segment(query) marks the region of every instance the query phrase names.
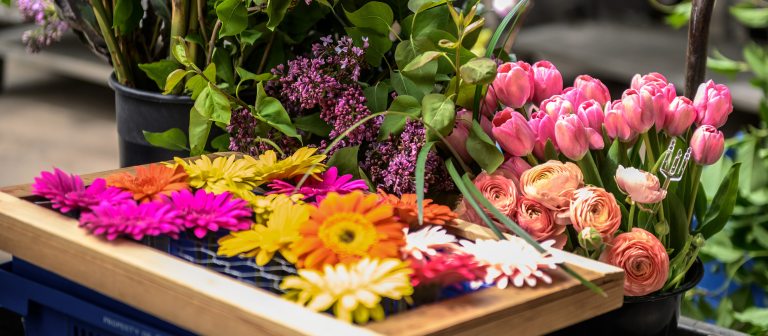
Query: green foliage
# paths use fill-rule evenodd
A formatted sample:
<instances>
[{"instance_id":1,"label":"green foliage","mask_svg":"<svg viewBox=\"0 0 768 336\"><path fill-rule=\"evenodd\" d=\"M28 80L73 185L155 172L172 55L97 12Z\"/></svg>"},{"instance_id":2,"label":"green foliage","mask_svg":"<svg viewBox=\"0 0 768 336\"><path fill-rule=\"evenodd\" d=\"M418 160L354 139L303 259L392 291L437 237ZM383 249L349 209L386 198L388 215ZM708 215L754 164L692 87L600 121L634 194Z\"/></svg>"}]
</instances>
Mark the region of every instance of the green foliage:
<instances>
[{"instance_id":1,"label":"green foliage","mask_svg":"<svg viewBox=\"0 0 768 336\"><path fill-rule=\"evenodd\" d=\"M496 146L495 142L487 135L478 122L473 120L467 140L466 144L467 150L472 158L479 164L482 169L490 173L494 172L504 161L504 157L501 151Z\"/></svg>"},{"instance_id":2,"label":"green foliage","mask_svg":"<svg viewBox=\"0 0 768 336\"><path fill-rule=\"evenodd\" d=\"M258 119L263 121L287 136L296 138L300 140L299 136L294 125L293 125L289 116L282 104L276 98L267 96L263 88L263 84L260 81L257 86L257 94L256 101L252 114Z\"/></svg>"},{"instance_id":3,"label":"green foliage","mask_svg":"<svg viewBox=\"0 0 768 336\"><path fill-rule=\"evenodd\" d=\"M346 31L359 47L364 37L368 40L369 46L365 56L367 61L374 66L379 66L383 57L392 47L392 43L389 39L390 30L394 20L394 15L392 9L384 3L376 1L370 1L357 10L352 12L344 11L348 20L352 23L353 27L347 27Z\"/></svg>"},{"instance_id":4,"label":"green foliage","mask_svg":"<svg viewBox=\"0 0 768 336\"><path fill-rule=\"evenodd\" d=\"M384 140L388 138L392 135L398 135L402 132L409 117L414 118L418 118L421 114L421 105L415 97L404 95L400 95L395 98L388 110L390 112L397 112L388 114L385 117L380 128L378 138L380 140Z\"/></svg>"},{"instance_id":5,"label":"green foliage","mask_svg":"<svg viewBox=\"0 0 768 336\"><path fill-rule=\"evenodd\" d=\"M143 131L144 138L151 144L154 146L176 151L190 150L187 146L187 135L181 130L177 128L173 128L163 132L153 132Z\"/></svg>"},{"instance_id":6,"label":"green foliage","mask_svg":"<svg viewBox=\"0 0 768 336\"><path fill-rule=\"evenodd\" d=\"M460 67L461 78L469 84L478 85L486 85L492 83L496 76L497 68L496 62L488 58L476 58L469 61Z\"/></svg>"},{"instance_id":7,"label":"green foliage","mask_svg":"<svg viewBox=\"0 0 768 336\"><path fill-rule=\"evenodd\" d=\"M268 22L266 27L273 31L283 20L291 4L292 0L267 0L267 5L266 12L269 18Z\"/></svg>"},{"instance_id":8,"label":"green foliage","mask_svg":"<svg viewBox=\"0 0 768 336\"><path fill-rule=\"evenodd\" d=\"M719 232L723 228L733 212L734 207L739 188L739 171L741 163L736 163L730 169L714 196L710 206L705 215L703 221L695 232L703 234L704 238L708 238Z\"/></svg>"},{"instance_id":9,"label":"green foliage","mask_svg":"<svg viewBox=\"0 0 768 336\"><path fill-rule=\"evenodd\" d=\"M161 60L153 63L141 64L138 65L141 70L151 79L156 83L159 88L164 88L166 85L166 80L169 76L175 70L179 69L180 64L172 60ZM176 87L175 83L173 86Z\"/></svg>"},{"instance_id":10,"label":"green foliage","mask_svg":"<svg viewBox=\"0 0 768 336\"><path fill-rule=\"evenodd\" d=\"M138 27L144 13L141 2L133 0L116 0L113 12L113 27L118 35L126 35L132 32Z\"/></svg>"},{"instance_id":11,"label":"green foliage","mask_svg":"<svg viewBox=\"0 0 768 336\"><path fill-rule=\"evenodd\" d=\"M768 27L768 8L757 7L753 3L747 2L742 2L734 6L730 7L729 12L730 10L731 15L744 25L751 28L764 28Z\"/></svg>"},{"instance_id":12,"label":"green foliage","mask_svg":"<svg viewBox=\"0 0 768 336\"><path fill-rule=\"evenodd\" d=\"M422 101L421 110L425 125L429 126L427 133L427 140L439 140L439 135L446 136L453 130L456 113L456 109L453 101L447 97L441 94L431 94L424 97Z\"/></svg>"},{"instance_id":13,"label":"green foliage","mask_svg":"<svg viewBox=\"0 0 768 336\"><path fill-rule=\"evenodd\" d=\"M387 104L389 97L389 93L393 89L389 83L385 81L380 81L375 84L364 89L364 94L366 98L366 106L373 112L379 112L383 111L387 108Z\"/></svg>"},{"instance_id":14,"label":"green foliage","mask_svg":"<svg viewBox=\"0 0 768 336\"><path fill-rule=\"evenodd\" d=\"M305 131L310 133L316 135L323 137L328 137L332 129L325 121L320 118L320 112L296 118L294 121L294 125L297 129Z\"/></svg>"},{"instance_id":15,"label":"green foliage","mask_svg":"<svg viewBox=\"0 0 768 336\"><path fill-rule=\"evenodd\" d=\"M222 0L216 7L216 14L221 23L221 29L219 33L219 37L233 36L241 33L248 27L248 13L246 8L245 1L239 0ZM270 4L276 1L269 1Z\"/></svg>"},{"instance_id":16,"label":"green foliage","mask_svg":"<svg viewBox=\"0 0 768 336\"><path fill-rule=\"evenodd\" d=\"M360 170L358 165L359 161L358 154L359 156L359 146L352 146L339 149L332 155L328 162L328 166L336 166L340 174L352 174L356 178L360 178Z\"/></svg>"}]
</instances>

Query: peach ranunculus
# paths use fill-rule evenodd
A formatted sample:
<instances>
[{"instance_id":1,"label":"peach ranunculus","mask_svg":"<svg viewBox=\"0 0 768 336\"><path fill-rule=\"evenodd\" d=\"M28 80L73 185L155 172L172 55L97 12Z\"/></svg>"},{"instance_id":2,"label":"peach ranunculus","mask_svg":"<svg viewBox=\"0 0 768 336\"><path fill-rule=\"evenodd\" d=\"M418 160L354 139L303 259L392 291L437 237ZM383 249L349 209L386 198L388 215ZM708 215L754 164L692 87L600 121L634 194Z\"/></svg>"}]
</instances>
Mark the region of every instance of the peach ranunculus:
<instances>
[{"instance_id":1,"label":"peach ranunculus","mask_svg":"<svg viewBox=\"0 0 768 336\"><path fill-rule=\"evenodd\" d=\"M634 202L645 204L651 204L660 202L666 197L667 191L661 188L658 177L650 173L631 167L625 168L619 164L615 177L617 184L621 191L628 195Z\"/></svg>"},{"instance_id":2,"label":"peach ranunculus","mask_svg":"<svg viewBox=\"0 0 768 336\"><path fill-rule=\"evenodd\" d=\"M566 226L556 224L553 216L550 210L545 207L541 204L529 198L522 197L519 202L516 218L518 225L539 242L543 242L551 239L555 241L554 247L560 249L564 247L567 240L566 230Z\"/></svg>"},{"instance_id":3,"label":"peach ranunculus","mask_svg":"<svg viewBox=\"0 0 768 336\"><path fill-rule=\"evenodd\" d=\"M489 174L482 172L473 181L475 185L480 191L484 197L490 201L501 213L511 218L513 217L517 208L518 192L517 187L514 180L508 178L500 174ZM478 215L474 210L470 204L462 204L466 211L461 217L466 220L478 223L480 219ZM488 218L495 219L491 214Z\"/></svg>"},{"instance_id":4,"label":"peach ranunculus","mask_svg":"<svg viewBox=\"0 0 768 336\"><path fill-rule=\"evenodd\" d=\"M547 162L536 166L524 172L521 177L520 182L520 187L521 191L524 196L540 203L549 209L555 211L554 215L558 224L568 224L568 210L573 192L584 184L582 172L574 163L564 163L555 160L551 160Z\"/></svg>"},{"instance_id":5,"label":"peach ranunculus","mask_svg":"<svg viewBox=\"0 0 768 336\"><path fill-rule=\"evenodd\" d=\"M573 197L570 204L570 219L576 230L580 232L585 228L591 227L598 231L606 242L611 240L621 223L621 211L613 195L601 188L588 186L577 190L573 193Z\"/></svg>"},{"instance_id":6,"label":"peach ranunculus","mask_svg":"<svg viewBox=\"0 0 768 336\"><path fill-rule=\"evenodd\" d=\"M633 228L631 232L623 233L617 236L609 243L607 248L601 256L601 260L621 268L625 271L624 291L626 296L640 296L649 294L661 289L667 280L669 269L669 257L664 246L654 235L640 228Z\"/></svg>"}]
</instances>

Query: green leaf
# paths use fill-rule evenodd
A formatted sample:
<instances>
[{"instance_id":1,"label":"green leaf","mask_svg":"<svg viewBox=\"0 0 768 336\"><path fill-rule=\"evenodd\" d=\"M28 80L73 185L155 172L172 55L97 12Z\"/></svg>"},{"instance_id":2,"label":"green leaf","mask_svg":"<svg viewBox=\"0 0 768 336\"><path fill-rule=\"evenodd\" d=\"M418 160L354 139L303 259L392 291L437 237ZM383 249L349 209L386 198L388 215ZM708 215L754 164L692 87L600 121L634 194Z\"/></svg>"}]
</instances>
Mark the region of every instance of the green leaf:
<instances>
[{"instance_id":1,"label":"green leaf","mask_svg":"<svg viewBox=\"0 0 768 336\"><path fill-rule=\"evenodd\" d=\"M401 70L407 72L415 70L420 68L430 62L446 54L442 52L432 51L429 51L417 56Z\"/></svg>"},{"instance_id":2,"label":"green leaf","mask_svg":"<svg viewBox=\"0 0 768 336\"><path fill-rule=\"evenodd\" d=\"M216 14L218 18L222 23L219 33L219 37L234 36L244 31L248 25L248 12L246 6L246 2L242 0L223 0L216 5ZM271 4L273 1L269 1Z\"/></svg>"},{"instance_id":3,"label":"green leaf","mask_svg":"<svg viewBox=\"0 0 768 336\"><path fill-rule=\"evenodd\" d=\"M273 31L282 21L291 4L292 0L268 0L267 5L266 12L269 18L267 25L267 28Z\"/></svg>"},{"instance_id":4,"label":"green leaf","mask_svg":"<svg viewBox=\"0 0 768 336\"><path fill-rule=\"evenodd\" d=\"M412 96L418 100L422 100L426 93L426 87L418 85L412 80L404 75L400 72L391 71L390 74L391 81L394 88L398 95L405 95ZM427 92L431 92L431 89L427 91Z\"/></svg>"},{"instance_id":5,"label":"green leaf","mask_svg":"<svg viewBox=\"0 0 768 336\"><path fill-rule=\"evenodd\" d=\"M461 78L469 84L478 85L483 85L490 84L496 78L497 66L495 62L489 58L481 57L483 58L476 58L469 61L460 67Z\"/></svg>"},{"instance_id":6,"label":"green leaf","mask_svg":"<svg viewBox=\"0 0 768 336\"><path fill-rule=\"evenodd\" d=\"M455 31L455 27L450 17L447 6L438 6L419 12L419 14L412 14L405 18L402 23L403 32L402 36L409 36L413 39L423 36L432 31L439 30L447 31L451 30Z\"/></svg>"},{"instance_id":7,"label":"green leaf","mask_svg":"<svg viewBox=\"0 0 768 336\"><path fill-rule=\"evenodd\" d=\"M189 136L189 141L191 150L189 155L196 156L205 152L205 145L207 141L212 123L208 118L204 116L193 106L190 111Z\"/></svg>"},{"instance_id":8,"label":"green leaf","mask_svg":"<svg viewBox=\"0 0 768 336\"><path fill-rule=\"evenodd\" d=\"M435 0L408 0L408 9L414 13L418 13L437 6L445 3L445 0L433 1Z\"/></svg>"},{"instance_id":9,"label":"green leaf","mask_svg":"<svg viewBox=\"0 0 768 336\"><path fill-rule=\"evenodd\" d=\"M138 27L141 20L144 14L144 11L141 4L141 1L131 0L116 0L114 5L113 14L113 26L118 36L123 36L128 34Z\"/></svg>"},{"instance_id":10,"label":"green leaf","mask_svg":"<svg viewBox=\"0 0 768 336\"><path fill-rule=\"evenodd\" d=\"M193 100L196 100L201 92L207 87L207 82L199 75L195 75L188 79L185 85L185 89L190 92L190 95ZM166 82L167 87L168 82Z\"/></svg>"},{"instance_id":11,"label":"green leaf","mask_svg":"<svg viewBox=\"0 0 768 336\"><path fill-rule=\"evenodd\" d=\"M230 139L230 135L226 133L218 136L211 141L211 147L212 147L217 151L228 151L229 149Z\"/></svg>"},{"instance_id":12,"label":"green leaf","mask_svg":"<svg viewBox=\"0 0 768 336\"><path fill-rule=\"evenodd\" d=\"M717 50L715 50L712 57L708 57L707 64L707 68L719 73L730 76L733 76L741 72L748 70L747 66L744 63L733 60L725 56Z\"/></svg>"},{"instance_id":13,"label":"green leaf","mask_svg":"<svg viewBox=\"0 0 768 336\"><path fill-rule=\"evenodd\" d=\"M411 80L414 84L416 89L425 95L431 93L435 90L435 81L438 65L438 61L432 61L417 69L409 71L402 71L401 74Z\"/></svg>"},{"instance_id":14,"label":"green leaf","mask_svg":"<svg viewBox=\"0 0 768 336\"><path fill-rule=\"evenodd\" d=\"M416 163L415 174L415 187L417 198L417 215L419 226L424 225L424 205L425 183L425 172L426 162L428 158L428 155L434 143L435 142L428 142L423 145L418 154Z\"/></svg>"},{"instance_id":15,"label":"green leaf","mask_svg":"<svg viewBox=\"0 0 768 336\"><path fill-rule=\"evenodd\" d=\"M682 2L674 6L672 12L665 17L665 22L673 28L678 29L686 25L690 19L691 7L691 2Z\"/></svg>"},{"instance_id":16,"label":"green leaf","mask_svg":"<svg viewBox=\"0 0 768 336\"><path fill-rule=\"evenodd\" d=\"M404 128L408 117L400 114L387 114L384 119L380 128L378 138L380 140L385 140L392 134L399 135ZM415 118L419 116L421 111L421 106L415 97L404 95L400 95L395 98L388 111L407 113Z\"/></svg>"},{"instance_id":17,"label":"green leaf","mask_svg":"<svg viewBox=\"0 0 768 336\"><path fill-rule=\"evenodd\" d=\"M768 53L765 48L760 46L753 42L750 42L743 50L743 56L749 67L755 74L757 78L762 79L768 79Z\"/></svg>"},{"instance_id":18,"label":"green leaf","mask_svg":"<svg viewBox=\"0 0 768 336\"><path fill-rule=\"evenodd\" d=\"M703 183L699 182L699 189L696 196L696 199L694 203L694 213L697 219L698 219L698 223L702 223L705 217L708 205L708 201L706 189Z\"/></svg>"},{"instance_id":19,"label":"green leaf","mask_svg":"<svg viewBox=\"0 0 768 336\"><path fill-rule=\"evenodd\" d=\"M431 132L437 132L441 135L446 136L451 132L454 126L456 111L454 101L442 94L431 94L426 96L422 100L422 114L424 123L432 128L427 130L427 139L431 139L434 140L439 138Z\"/></svg>"},{"instance_id":20,"label":"green leaf","mask_svg":"<svg viewBox=\"0 0 768 336\"><path fill-rule=\"evenodd\" d=\"M371 29L358 27L348 27L344 29L353 40L355 46L361 47L363 44L363 38L367 38L369 46L365 53L366 61L373 66L379 66L383 57L391 48L393 43L389 39L388 35L383 35Z\"/></svg>"},{"instance_id":21,"label":"green leaf","mask_svg":"<svg viewBox=\"0 0 768 336\"><path fill-rule=\"evenodd\" d=\"M212 58L213 64L216 64L216 75L223 80L223 81L231 86L235 86L235 73L232 62L233 62L232 58L224 48L215 48Z\"/></svg>"},{"instance_id":22,"label":"green leaf","mask_svg":"<svg viewBox=\"0 0 768 336\"><path fill-rule=\"evenodd\" d=\"M498 149L493 141L485 132L482 127L478 122L473 120L473 121L466 144L467 150L472 158L479 164L481 168L489 173L493 173L504 161L504 157L501 151Z\"/></svg>"},{"instance_id":23,"label":"green leaf","mask_svg":"<svg viewBox=\"0 0 768 336\"><path fill-rule=\"evenodd\" d=\"M171 94L175 89L178 84L184 79L187 74L187 71L180 69L176 69L171 72L167 77L165 81L163 94Z\"/></svg>"},{"instance_id":24,"label":"green leaf","mask_svg":"<svg viewBox=\"0 0 768 336\"><path fill-rule=\"evenodd\" d=\"M296 118L294 121L294 126L298 129L323 137L328 137L332 129L330 125L322 119L320 117L320 112Z\"/></svg>"},{"instance_id":25,"label":"green leaf","mask_svg":"<svg viewBox=\"0 0 768 336\"><path fill-rule=\"evenodd\" d=\"M380 112L386 110L389 96L389 92L393 89L387 82L383 81L378 81L375 85L367 87L363 91L366 98L366 105L370 111L375 112Z\"/></svg>"},{"instance_id":26,"label":"green leaf","mask_svg":"<svg viewBox=\"0 0 768 336\"><path fill-rule=\"evenodd\" d=\"M240 33L240 39L239 37L240 42L244 45L251 46L255 44L264 34L264 32L262 29L266 30L266 24L263 23L254 28L247 29Z\"/></svg>"},{"instance_id":27,"label":"green leaf","mask_svg":"<svg viewBox=\"0 0 768 336\"><path fill-rule=\"evenodd\" d=\"M742 312L736 312L733 317L740 322L749 323L762 328L768 328L768 308L749 307Z\"/></svg>"},{"instance_id":28,"label":"green leaf","mask_svg":"<svg viewBox=\"0 0 768 336\"><path fill-rule=\"evenodd\" d=\"M187 135L181 130L177 128L173 128L163 132L154 132L142 131L145 139L154 146L176 151L190 150L187 146Z\"/></svg>"},{"instance_id":29,"label":"green leaf","mask_svg":"<svg viewBox=\"0 0 768 336\"><path fill-rule=\"evenodd\" d=\"M695 231L702 234L705 239L711 237L722 229L732 214L738 193L739 173L741 163L735 163L730 169L721 183L715 195L709 208L706 213L704 223Z\"/></svg>"},{"instance_id":30,"label":"green leaf","mask_svg":"<svg viewBox=\"0 0 768 336\"><path fill-rule=\"evenodd\" d=\"M157 84L158 88L162 89L165 88L166 79L168 78L171 73L178 69L182 65L172 60L168 60L166 59L151 63L138 64L139 68L151 79Z\"/></svg>"},{"instance_id":31,"label":"green leaf","mask_svg":"<svg viewBox=\"0 0 768 336\"><path fill-rule=\"evenodd\" d=\"M257 84L257 94L256 103L252 112L258 118L262 119L274 128L286 135L301 140L287 112L280 102L280 101L275 98L267 96L264 90L262 81Z\"/></svg>"},{"instance_id":32,"label":"green leaf","mask_svg":"<svg viewBox=\"0 0 768 336\"><path fill-rule=\"evenodd\" d=\"M768 249L768 230L767 230L760 225L758 224L759 225L754 225L752 228L752 233L757 241L763 248Z\"/></svg>"},{"instance_id":33,"label":"green leaf","mask_svg":"<svg viewBox=\"0 0 768 336\"><path fill-rule=\"evenodd\" d=\"M209 83L207 87L203 90L195 101L194 105L200 114L210 119L210 120L228 124L231 116L230 104L227 97L216 90L213 85Z\"/></svg>"},{"instance_id":34,"label":"green leaf","mask_svg":"<svg viewBox=\"0 0 768 336\"><path fill-rule=\"evenodd\" d=\"M755 8L752 4L746 3L740 3L739 5L731 6L729 9L730 13L740 22L746 26L752 28L763 28L768 27L768 8Z\"/></svg>"},{"instance_id":35,"label":"green leaf","mask_svg":"<svg viewBox=\"0 0 768 336\"><path fill-rule=\"evenodd\" d=\"M238 75L242 81L251 80L258 82L271 80L275 77L273 74L269 73L256 74L244 69L240 67L236 67L236 71Z\"/></svg>"},{"instance_id":36,"label":"green leaf","mask_svg":"<svg viewBox=\"0 0 768 336\"><path fill-rule=\"evenodd\" d=\"M391 8L384 3L376 1L369 1L357 10L353 12L344 11L348 20L356 27L369 29L379 35L388 36L394 19L394 16Z\"/></svg>"},{"instance_id":37,"label":"green leaf","mask_svg":"<svg viewBox=\"0 0 768 336\"><path fill-rule=\"evenodd\" d=\"M7 5L5 6L10 6L11 0L0 0L0 4Z\"/></svg>"},{"instance_id":38,"label":"green leaf","mask_svg":"<svg viewBox=\"0 0 768 336\"><path fill-rule=\"evenodd\" d=\"M352 146L350 147L346 147L336 150L328 161L327 165L330 166L337 167L339 174L352 174L356 178L360 178L359 169L358 164L360 160L358 158L359 146Z\"/></svg>"},{"instance_id":39,"label":"green leaf","mask_svg":"<svg viewBox=\"0 0 768 336\"><path fill-rule=\"evenodd\" d=\"M215 63L212 63L207 66L203 72L203 75L209 80L215 83L217 71L216 68L217 68Z\"/></svg>"},{"instance_id":40,"label":"green leaf","mask_svg":"<svg viewBox=\"0 0 768 336\"><path fill-rule=\"evenodd\" d=\"M185 66L189 67L193 64L189 60L187 56L188 54L188 50L186 45L183 41L180 43L174 43L172 49L172 53L175 59L180 63Z\"/></svg>"},{"instance_id":41,"label":"green leaf","mask_svg":"<svg viewBox=\"0 0 768 336\"><path fill-rule=\"evenodd\" d=\"M670 211L665 212L669 226L669 245L666 247L673 249L673 251L670 255L670 258L674 258L678 252L682 251L685 244L689 236L689 224L687 220L687 213L683 210L685 207L680 199L675 193L669 192L664 202L669 205Z\"/></svg>"}]
</instances>

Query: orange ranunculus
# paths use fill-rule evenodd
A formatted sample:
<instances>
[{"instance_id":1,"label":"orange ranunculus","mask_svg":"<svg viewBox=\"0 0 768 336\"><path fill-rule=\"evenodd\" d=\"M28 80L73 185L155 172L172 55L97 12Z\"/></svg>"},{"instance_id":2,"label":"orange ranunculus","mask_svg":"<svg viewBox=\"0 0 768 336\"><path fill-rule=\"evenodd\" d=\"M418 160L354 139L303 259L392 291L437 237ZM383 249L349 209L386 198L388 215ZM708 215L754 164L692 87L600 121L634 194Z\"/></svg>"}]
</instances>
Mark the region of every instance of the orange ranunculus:
<instances>
[{"instance_id":1,"label":"orange ranunculus","mask_svg":"<svg viewBox=\"0 0 768 336\"><path fill-rule=\"evenodd\" d=\"M293 244L292 250L298 258L297 266L301 268L322 269L323 265L341 263L348 264L365 257L380 258L399 257L400 248L406 244L403 229L405 225L394 216L393 206L381 202L379 196L372 194L364 194L358 190L345 195L330 193L317 207L313 207L309 220L300 227L301 239Z\"/></svg>"},{"instance_id":2,"label":"orange ranunculus","mask_svg":"<svg viewBox=\"0 0 768 336\"><path fill-rule=\"evenodd\" d=\"M174 192L179 190L188 189L187 175L181 165L174 168L167 167L159 164L152 164L145 166L137 166L135 175L127 172L112 174L106 178L107 185L123 189L133 194L134 201L145 202L160 199L162 195L169 195Z\"/></svg>"},{"instance_id":3,"label":"orange ranunculus","mask_svg":"<svg viewBox=\"0 0 768 336\"><path fill-rule=\"evenodd\" d=\"M624 291L626 296L640 296L652 293L662 288L666 281L669 273L669 257L664 246L654 235L640 228L633 228L631 232L619 234L608 244L608 248L603 252L600 259L603 261L621 268L625 271Z\"/></svg>"},{"instance_id":4,"label":"orange ranunculus","mask_svg":"<svg viewBox=\"0 0 768 336\"><path fill-rule=\"evenodd\" d=\"M621 211L613 195L601 188L589 186L577 190L573 193L573 197L570 207L570 219L576 230L580 232L585 228L591 227L598 231L605 241L609 241L618 229L621 223Z\"/></svg>"},{"instance_id":5,"label":"orange ranunculus","mask_svg":"<svg viewBox=\"0 0 768 336\"><path fill-rule=\"evenodd\" d=\"M400 197L394 196L379 189L379 194L382 198L384 202L394 207L394 212L401 222L405 223L412 227L418 226L418 219L417 196L414 194L404 194ZM457 214L452 211L450 207L438 204L433 204L431 199L424 199L423 206L424 224L437 225L443 225L458 217Z\"/></svg>"},{"instance_id":6,"label":"orange ranunculus","mask_svg":"<svg viewBox=\"0 0 768 336\"><path fill-rule=\"evenodd\" d=\"M551 160L545 163L535 166L521 174L520 187L521 191L524 196L540 203L549 209L554 211L555 221L560 224L568 224L569 219L567 212L573 192L584 184L582 172L574 163L564 163L555 160Z\"/></svg>"},{"instance_id":7,"label":"orange ranunculus","mask_svg":"<svg viewBox=\"0 0 768 336\"><path fill-rule=\"evenodd\" d=\"M551 239L555 241L553 247L560 249L564 247L567 240L566 226L556 224L550 210L545 207L541 204L531 199L523 197L519 202L518 209L516 217L518 225L539 242L543 242Z\"/></svg>"}]
</instances>

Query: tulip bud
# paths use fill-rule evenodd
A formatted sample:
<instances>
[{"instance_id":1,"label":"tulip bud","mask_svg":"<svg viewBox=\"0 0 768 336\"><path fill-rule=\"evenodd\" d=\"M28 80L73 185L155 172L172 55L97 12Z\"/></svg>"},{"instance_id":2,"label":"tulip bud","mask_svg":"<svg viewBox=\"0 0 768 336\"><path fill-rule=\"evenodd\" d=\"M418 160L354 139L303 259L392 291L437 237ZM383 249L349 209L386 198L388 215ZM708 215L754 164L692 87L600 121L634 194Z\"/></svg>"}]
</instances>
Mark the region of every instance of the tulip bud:
<instances>
[{"instance_id":1,"label":"tulip bud","mask_svg":"<svg viewBox=\"0 0 768 336\"><path fill-rule=\"evenodd\" d=\"M649 84L659 85L661 86L665 86L669 83L667 79L661 74L656 72L652 72L646 75L642 75L637 74L632 78L631 85L631 89L639 90L640 88Z\"/></svg>"},{"instance_id":2,"label":"tulip bud","mask_svg":"<svg viewBox=\"0 0 768 336\"><path fill-rule=\"evenodd\" d=\"M638 135L629 126L624 118L623 104L622 104L621 100L617 100L612 103L606 105L606 108L604 120L604 124L608 137L612 139L618 139L623 142L630 142Z\"/></svg>"},{"instance_id":3,"label":"tulip bud","mask_svg":"<svg viewBox=\"0 0 768 336\"><path fill-rule=\"evenodd\" d=\"M729 115L733 110L732 99L728 87L722 84L716 84L711 80L700 85L693 101L693 104L697 112L696 124L701 125L711 125L717 128L722 127L726 122Z\"/></svg>"},{"instance_id":4,"label":"tulip bud","mask_svg":"<svg viewBox=\"0 0 768 336\"><path fill-rule=\"evenodd\" d=\"M481 113L485 116L491 118L495 114L498 108L498 102L497 97L492 85L489 85L484 99L481 103Z\"/></svg>"},{"instance_id":5,"label":"tulip bud","mask_svg":"<svg viewBox=\"0 0 768 336\"><path fill-rule=\"evenodd\" d=\"M690 145L692 149L692 155L695 162L701 165L710 165L718 161L721 157L724 151L724 136L722 132L717 130L717 128L711 125L703 125L698 127L691 138Z\"/></svg>"},{"instance_id":6,"label":"tulip bud","mask_svg":"<svg viewBox=\"0 0 768 336\"><path fill-rule=\"evenodd\" d=\"M555 125L555 135L560 151L571 160L578 161L582 159L589 149L589 136L585 127L576 115L564 115L559 117L559 118Z\"/></svg>"},{"instance_id":7,"label":"tulip bud","mask_svg":"<svg viewBox=\"0 0 768 336\"><path fill-rule=\"evenodd\" d=\"M544 100L540 105L540 110L545 112L553 118L556 119L562 115L567 115L575 113L576 109L574 104L560 95L556 95Z\"/></svg>"},{"instance_id":8,"label":"tulip bud","mask_svg":"<svg viewBox=\"0 0 768 336\"><path fill-rule=\"evenodd\" d=\"M645 133L653 126L656 117L655 114L652 95L644 90L636 91L638 90L628 89L623 93L622 100L624 117L627 123L632 130L640 134Z\"/></svg>"},{"instance_id":9,"label":"tulip bud","mask_svg":"<svg viewBox=\"0 0 768 336\"><path fill-rule=\"evenodd\" d=\"M607 87L598 79L592 77L588 75L581 75L575 78L574 87L582 90L587 98L595 100L602 106L611 101L610 93Z\"/></svg>"},{"instance_id":10,"label":"tulip bud","mask_svg":"<svg viewBox=\"0 0 768 336\"><path fill-rule=\"evenodd\" d=\"M668 84L663 86L657 83L651 83L642 87L639 91L644 92L650 95L652 103L655 119L655 125L657 130L661 130L665 127L667 111L670 103L676 98L676 91L673 84Z\"/></svg>"},{"instance_id":11,"label":"tulip bud","mask_svg":"<svg viewBox=\"0 0 768 336\"><path fill-rule=\"evenodd\" d=\"M492 122L493 126L492 132L496 140L504 151L514 156L525 156L531 153L533 149L535 140L535 135L524 116L508 107L496 114Z\"/></svg>"},{"instance_id":12,"label":"tulip bud","mask_svg":"<svg viewBox=\"0 0 768 336\"><path fill-rule=\"evenodd\" d=\"M604 242L601 235L599 231L592 227L586 227L580 232L577 239L580 246L589 252L597 250L602 248Z\"/></svg>"},{"instance_id":13,"label":"tulip bud","mask_svg":"<svg viewBox=\"0 0 768 336\"><path fill-rule=\"evenodd\" d=\"M696 111L690 99L682 96L673 99L666 112L666 121L664 125L664 130L671 136L679 136L688 130L695 120L696 118Z\"/></svg>"},{"instance_id":14,"label":"tulip bud","mask_svg":"<svg viewBox=\"0 0 768 336\"><path fill-rule=\"evenodd\" d=\"M561 94L563 89L563 80L561 74L553 64L547 61L538 61L532 67L534 82L534 88L533 103L537 105L542 101L554 95Z\"/></svg>"},{"instance_id":15,"label":"tulip bud","mask_svg":"<svg viewBox=\"0 0 768 336\"><path fill-rule=\"evenodd\" d=\"M571 102L574 107L574 112L575 114L575 109L579 106L584 102L590 100L586 95L583 90L574 87L570 87L563 90L562 96L567 100Z\"/></svg>"},{"instance_id":16,"label":"tulip bud","mask_svg":"<svg viewBox=\"0 0 768 336\"><path fill-rule=\"evenodd\" d=\"M446 140L454 150L458 153L460 157L465 163L469 163L473 162L472 158L469 154L466 145L469 132L472 122L472 113L465 109L461 109L457 114L455 126L453 130L446 138Z\"/></svg>"},{"instance_id":17,"label":"tulip bud","mask_svg":"<svg viewBox=\"0 0 768 336\"><path fill-rule=\"evenodd\" d=\"M576 113L583 124L597 131L601 131L604 120L604 115L603 108L597 101L593 100L588 100L581 104L578 108Z\"/></svg>"},{"instance_id":18,"label":"tulip bud","mask_svg":"<svg viewBox=\"0 0 768 336\"><path fill-rule=\"evenodd\" d=\"M523 173L527 170L531 168L531 166L528 162L523 159L519 157L512 157L506 161L495 171L500 173L504 176L508 178L513 178L518 181Z\"/></svg>"},{"instance_id":19,"label":"tulip bud","mask_svg":"<svg viewBox=\"0 0 768 336\"><path fill-rule=\"evenodd\" d=\"M545 150L547 141L551 141L556 150L558 148L554 132L556 120L546 113L541 111L532 113L530 121L528 121L529 125L535 134L536 136L536 140L533 151L537 158L541 159L545 159Z\"/></svg>"},{"instance_id":20,"label":"tulip bud","mask_svg":"<svg viewBox=\"0 0 768 336\"><path fill-rule=\"evenodd\" d=\"M521 61L514 63L508 62L499 66L497 72L497 76L492 85L493 85L497 98L507 107L516 108L520 108L531 99L534 91L534 85L533 74L531 70L530 65Z\"/></svg>"}]
</instances>

